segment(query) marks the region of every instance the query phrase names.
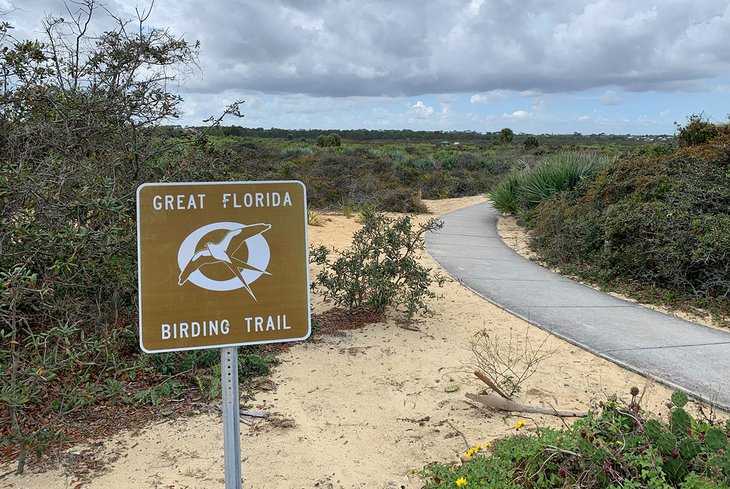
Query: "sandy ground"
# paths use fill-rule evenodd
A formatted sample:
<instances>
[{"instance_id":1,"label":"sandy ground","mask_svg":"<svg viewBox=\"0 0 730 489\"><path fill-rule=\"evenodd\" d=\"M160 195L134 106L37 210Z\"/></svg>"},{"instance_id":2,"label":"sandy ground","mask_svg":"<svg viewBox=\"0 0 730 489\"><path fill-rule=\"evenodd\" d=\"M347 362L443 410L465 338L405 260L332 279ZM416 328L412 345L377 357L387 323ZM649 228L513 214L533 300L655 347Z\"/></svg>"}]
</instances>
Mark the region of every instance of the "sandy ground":
<instances>
[{"instance_id":1,"label":"sandy ground","mask_svg":"<svg viewBox=\"0 0 730 489\"><path fill-rule=\"evenodd\" d=\"M497 308L452 280L436 291L442 296L431 304L436 313L418 324L419 331L404 329L391 320L355 331L295 345L282 358L273 375L274 390L259 393L247 407L275 412L274 421L260 421L255 427L240 426L244 488L418 488L422 485L417 473L428 461L457 461L468 446L513 433L516 420L526 419L528 430L541 426L560 426L562 421L550 416L529 417L489 412L465 402L464 393L480 391L484 386L473 375L473 355L468 346L470 337L485 328L493 335L504 337L510 332L540 342L547 334ZM60 463L56 470L0 479L0 488L221 488L223 481L222 423L217 415L200 415L124 432L95 444L75 447L70 452L94 451L105 469L79 482L70 475L72 467ZM632 385L646 390L645 407L664 416L671 391L551 336L545 346L556 351L524 386L521 401L569 410L584 410L615 392L626 398ZM322 215L322 226L310 227L310 242L344 248L359 225L354 217ZM484 201L479 197L426 202L436 215ZM329 307L313 297L315 312ZM423 263L438 268L430 257L423 256Z\"/></svg>"}]
</instances>

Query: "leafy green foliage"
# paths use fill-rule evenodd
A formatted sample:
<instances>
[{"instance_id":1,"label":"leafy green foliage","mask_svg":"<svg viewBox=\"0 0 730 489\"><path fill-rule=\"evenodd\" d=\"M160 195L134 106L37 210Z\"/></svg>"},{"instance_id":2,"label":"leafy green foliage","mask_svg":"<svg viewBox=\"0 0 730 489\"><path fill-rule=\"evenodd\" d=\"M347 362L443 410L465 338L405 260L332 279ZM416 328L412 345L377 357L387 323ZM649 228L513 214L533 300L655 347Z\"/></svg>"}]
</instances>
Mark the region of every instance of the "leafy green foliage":
<instances>
[{"instance_id":1,"label":"leafy green foliage","mask_svg":"<svg viewBox=\"0 0 730 489\"><path fill-rule=\"evenodd\" d=\"M728 488L730 479L730 429L695 419L684 410L682 398L672 398L680 403L670 410L670 425L648 416L635 404L621 405L615 399L603 404L602 410L576 422L569 428L558 430L547 428L538 429L536 435L517 435L496 441L491 444L491 453L470 451L467 462L456 465L433 463L426 466L421 473L427 489L454 488L460 478L467 488L548 488L581 487L589 489L610 488ZM675 420L681 420L682 432Z\"/></svg>"},{"instance_id":2,"label":"leafy green foliage","mask_svg":"<svg viewBox=\"0 0 730 489\"><path fill-rule=\"evenodd\" d=\"M701 114L693 114L687 118L687 123L683 126L675 122L677 129L677 133L676 137L680 147L686 147L704 144L719 133L718 126L712 123Z\"/></svg>"},{"instance_id":3,"label":"leafy green foliage","mask_svg":"<svg viewBox=\"0 0 730 489\"><path fill-rule=\"evenodd\" d=\"M316 142L317 146L324 147L337 147L341 146L341 137L336 133L331 133L327 135L322 135L318 136Z\"/></svg>"},{"instance_id":4,"label":"leafy green foliage","mask_svg":"<svg viewBox=\"0 0 730 489\"><path fill-rule=\"evenodd\" d=\"M641 294L644 299L676 304L690 302L698 307L709 307L721 312L730 310L728 299L730 288L730 191L730 157L725 149L730 141L730 125L717 126L717 137L707 144L684 148L665 156L648 158L637 156L623 159L599 172L595 179L578 186L574 192L563 193L535 207L527 219L533 238L533 245L547 263L594 282Z\"/></svg>"},{"instance_id":5,"label":"leafy green foliage","mask_svg":"<svg viewBox=\"0 0 730 489\"><path fill-rule=\"evenodd\" d=\"M384 312L387 307L402 306L409 321L419 312L429 312L424 299L436 296L429 288L433 280L431 272L416 261L416 255L423 247L423 233L441 228L442 223L433 219L414 228L411 217L407 216L391 219L380 213L363 214L363 227L354 234L352 248L339 252L336 258L330 258L330 250L323 246L310 250L310 262L322 266L312 286L323 289L325 297L332 298L336 305L345 307L351 312L362 307Z\"/></svg>"},{"instance_id":6,"label":"leafy green foliage","mask_svg":"<svg viewBox=\"0 0 730 489\"><path fill-rule=\"evenodd\" d=\"M489 196L492 201L495 208L501 212L507 214L515 214L518 210L518 194L522 176L518 171L513 171L502 179L499 183L494 186L489 193Z\"/></svg>"},{"instance_id":7,"label":"leafy green foliage","mask_svg":"<svg viewBox=\"0 0 730 489\"><path fill-rule=\"evenodd\" d=\"M508 128L504 128L500 130L499 135L500 142L505 143L511 143L514 137L514 133L512 129Z\"/></svg>"},{"instance_id":8,"label":"leafy green foliage","mask_svg":"<svg viewBox=\"0 0 730 489\"><path fill-rule=\"evenodd\" d=\"M497 209L505 213L511 213L528 211L552 196L560 192L573 189L580 183L614 160L604 155L587 153L562 152L550 156L533 168L512 172L493 188L489 195Z\"/></svg>"},{"instance_id":9,"label":"leafy green foliage","mask_svg":"<svg viewBox=\"0 0 730 489\"><path fill-rule=\"evenodd\" d=\"M485 154L469 151L440 151L423 155L410 156L399 150L369 149L362 147L343 147L337 150L316 148L309 154L287 153L285 161L280 158L282 151L257 142L229 145L230 149L239 153L241 159L247 161L244 177L264 180L271 179L296 179L304 182L308 190L308 202L311 207L319 209L338 209L344 201L353 209L370 204L384 211L419 213L427 211L420 198L445 198L476 194L486 191L506 169L504 165L494 164Z\"/></svg>"},{"instance_id":10,"label":"leafy green foliage","mask_svg":"<svg viewBox=\"0 0 730 489\"><path fill-rule=\"evenodd\" d=\"M669 155L675 150L671 145L664 143L653 143L639 149L639 154L646 156L656 156L656 157Z\"/></svg>"},{"instance_id":11,"label":"leafy green foliage","mask_svg":"<svg viewBox=\"0 0 730 489\"><path fill-rule=\"evenodd\" d=\"M532 135L526 136L523 142L524 148L527 150L535 149L539 147L539 140L536 136Z\"/></svg>"},{"instance_id":12,"label":"leafy green foliage","mask_svg":"<svg viewBox=\"0 0 730 489\"><path fill-rule=\"evenodd\" d=\"M198 367L175 360L202 356L160 357L160 365L139 354L135 336L136 302L135 188L144 181L229 179L229 156L210 145L206 137L183 141L160 139L155 132L160 120L177 116L180 97L167 89L196 62L197 46L164 30L147 28L143 11L134 23L111 16L106 21L111 30L98 34L86 30L84 21L96 15L95 2L83 0L69 7L78 10L69 21L49 16L44 22L44 40L18 42L0 32L0 149L0 361L0 425L12 427L0 433L0 445L18 456L17 472L22 472L28 448L39 455L62 435L61 429L80 411L92 410L96 404L159 403L191 386ZM225 112L235 114L238 109L232 105Z\"/></svg>"}]
</instances>

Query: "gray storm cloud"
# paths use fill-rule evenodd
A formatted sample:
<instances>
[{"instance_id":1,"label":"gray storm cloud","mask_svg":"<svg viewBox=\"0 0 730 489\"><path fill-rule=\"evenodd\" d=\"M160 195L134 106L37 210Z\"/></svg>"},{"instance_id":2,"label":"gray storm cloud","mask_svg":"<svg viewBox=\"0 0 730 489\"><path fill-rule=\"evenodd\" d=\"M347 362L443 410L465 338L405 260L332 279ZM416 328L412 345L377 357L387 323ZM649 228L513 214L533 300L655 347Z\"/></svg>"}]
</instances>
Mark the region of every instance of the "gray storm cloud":
<instances>
[{"instance_id":1,"label":"gray storm cloud","mask_svg":"<svg viewBox=\"0 0 730 489\"><path fill-rule=\"evenodd\" d=\"M215 92L227 89L253 90L271 93L300 93L317 96L409 96L432 93L483 92L496 89L533 90L545 93L584 90L613 84L629 91L689 89L700 80L727 72L730 56L723 41L730 29L730 4L713 1L665 1L655 4L615 0L593 1L434 1L302 2L277 0L264 2L214 2L202 9L197 2L157 3L158 10L176 9L174 30L203 41L203 78L189 85L190 91Z\"/></svg>"},{"instance_id":2,"label":"gray storm cloud","mask_svg":"<svg viewBox=\"0 0 730 489\"><path fill-rule=\"evenodd\" d=\"M396 2L385 0L354 2L307 0L214 0L205 3L189 0L156 0L151 23L202 43L200 76L187 81L186 91L194 93L219 93L223 90L336 97L363 96L413 96L432 93L483 93L494 90L531 91L547 93L583 90L614 85L626 91L692 91L706 79L728 73L730 50L726 49L726 33L730 31L730 3L713 0L663 0L655 4L622 0L579 1L575 0L404 0ZM39 30L40 20L48 13L64 14L62 2L50 0L31 0L6 16L26 35ZM105 3L112 9L128 15L134 11L125 2L112 1Z\"/></svg>"}]
</instances>

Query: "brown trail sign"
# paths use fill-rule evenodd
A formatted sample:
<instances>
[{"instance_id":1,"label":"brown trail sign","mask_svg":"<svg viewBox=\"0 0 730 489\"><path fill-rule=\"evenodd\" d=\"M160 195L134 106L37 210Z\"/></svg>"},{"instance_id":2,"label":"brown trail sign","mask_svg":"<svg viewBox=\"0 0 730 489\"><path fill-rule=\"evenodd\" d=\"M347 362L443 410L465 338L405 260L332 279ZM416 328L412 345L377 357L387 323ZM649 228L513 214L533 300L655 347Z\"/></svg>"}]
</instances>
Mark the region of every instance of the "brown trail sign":
<instances>
[{"instance_id":1,"label":"brown trail sign","mask_svg":"<svg viewBox=\"0 0 730 489\"><path fill-rule=\"evenodd\" d=\"M198 183L144 184L137 190L140 323L140 346L147 353L299 340L307 338L310 333L308 265L307 259L306 198L304 186L299 182L247 182L243 183Z\"/></svg>"},{"instance_id":2,"label":"brown trail sign","mask_svg":"<svg viewBox=\"0 0 730 489\"><path fill-rule=\"evenodd\" d=\"M225 489L240 489L242 484L240 450L237 346L307 339L311 331L308 261L306 190L300 181L270 182L150 183L141 185L137 191L137 225L139 288L140 347L147 353L219 347L221 351L221 373L224 437Z\"/></svg>"}]
</instances>

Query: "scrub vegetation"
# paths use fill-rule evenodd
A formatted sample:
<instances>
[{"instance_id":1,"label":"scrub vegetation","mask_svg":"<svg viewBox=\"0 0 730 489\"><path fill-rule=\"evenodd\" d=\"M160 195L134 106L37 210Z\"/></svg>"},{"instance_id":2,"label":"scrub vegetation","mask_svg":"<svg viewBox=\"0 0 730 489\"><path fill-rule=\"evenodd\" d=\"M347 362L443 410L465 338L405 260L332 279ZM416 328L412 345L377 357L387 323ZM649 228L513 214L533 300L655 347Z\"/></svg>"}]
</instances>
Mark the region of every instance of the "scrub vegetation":
<instances>
[{"instance_id":1,"label":"scrub vegetation","mask_svg":"<svg viewBox=\"0 0 730 489\"><path fill-rule=\"evenodd\" d=\"M691 116L686 126L679 126L677 137L681 147L673 152L647 147L646 151L622 158L611 165L598 164L562 189L558 182L568 181L561 176L554 179L551 161L530 171L511 175L495 187L491 194L499 210L517 213L530 229L534 249L545 262L566 272L654 303L663 303L680 308L709 310L721 318L730 314L730 152L730 124L711 124L699 116Z\"/></svg>"},{"instance_id":2,"label":"scrub vegetation","mask_svg":"<svg viewBox=\"0 0 730 489\"><path fill-rule=\"evenodd\" d=\"M504 213L524 213L535 207L543 201L560 192L574 189L578 184L591 176L598 170L611 163L613 159L603 154L595 153L564 152L551 155L536 164L532 165L526 162L521 163L522 168L515 168L508 176L493 187L489 194L495 208Z\"/></svg>"}]
</instances>

